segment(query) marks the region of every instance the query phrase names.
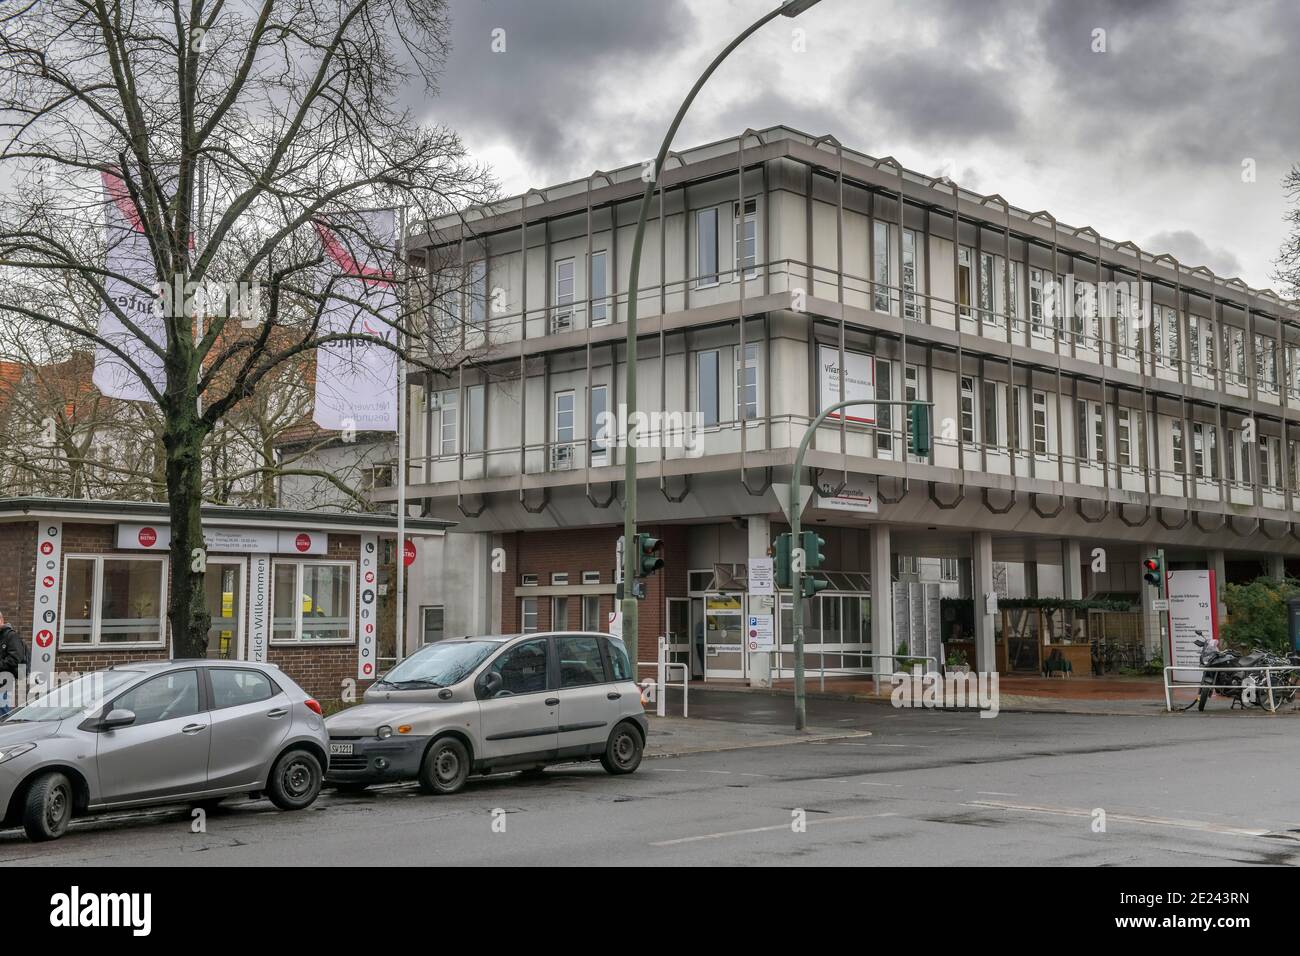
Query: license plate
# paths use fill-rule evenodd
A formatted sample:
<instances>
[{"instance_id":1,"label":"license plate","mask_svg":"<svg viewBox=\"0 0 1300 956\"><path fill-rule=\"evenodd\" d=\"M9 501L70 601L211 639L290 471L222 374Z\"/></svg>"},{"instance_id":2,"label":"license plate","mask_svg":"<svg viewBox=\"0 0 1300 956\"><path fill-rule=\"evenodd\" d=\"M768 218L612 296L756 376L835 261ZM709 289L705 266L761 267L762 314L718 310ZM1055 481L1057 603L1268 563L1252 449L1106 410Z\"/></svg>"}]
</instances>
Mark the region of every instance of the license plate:
<instances>
[{"instance_id":1,"label":"license plate","mask_svg":"<svg viewBox=\"0 0 1300 956\"><path fill-rule=\"evenodd\" d=\"M329 754L332 756L336 755L345 756L349 756L353 754L353 743L329 743Z\"/></svg>"}]
</instances>

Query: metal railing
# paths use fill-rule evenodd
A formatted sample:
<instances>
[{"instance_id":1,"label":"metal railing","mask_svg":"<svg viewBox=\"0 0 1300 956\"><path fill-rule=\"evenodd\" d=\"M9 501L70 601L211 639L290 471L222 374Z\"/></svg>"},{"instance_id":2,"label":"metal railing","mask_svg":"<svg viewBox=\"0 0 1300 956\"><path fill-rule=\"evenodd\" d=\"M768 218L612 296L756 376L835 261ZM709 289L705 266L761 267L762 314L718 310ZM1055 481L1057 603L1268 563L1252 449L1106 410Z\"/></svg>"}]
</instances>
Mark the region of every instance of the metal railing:
<instances>
[{"instance_id":1,"label":"metal railing","mask_svg":"<svg viewBox=\"0 0 1300 956\"><path fill-rule=\"evenodd\" d=\"M653 662L637 662L638 667L656 667L656 678L652 681L648 679L640 683L644 692L648 683L653 689L657 716L662 717L666 716L666 691L670 688L680 688L683 695L682 714L683 718L689 717L689 683L690 677L689 666L682 662L668 660L668 643L665 635L660 635L657 642L657 660ZM681 668L681 683L670 682L670 673L672 668ZM643 692L643 703L648 703Z\"/></svg>"},{"instance_id":2,"label":"metal railing","mask_svg":"<svg viewBox=\"0 0 1300 956\"><path fill-rule=\"evenodd\" d=\"M1283 703L1289 702L1300 689L1298 685L1274 685L1272 678L1272 672L1300 672L1300 665L1236 666L1205 667L1185 664L1181 665L1168 665L1164 667L1164 686L1167 712L1173 712L1172 690L1176 688L1201 690L1207 688L1216 691L1220 689L1237 691L1244 695L1250 692L1242 683L1205 683L1201 680L1196 682L1174 681L1171 674L1175 671L1199 670L1203 672L1244 672L1249 674L1264 673L1265 683L1250 685L1256 693L1266 692L1268 702L1267 711L1275 714L1277 707L1275 688L1285 695Z\"/></svg>"}]
</instances>

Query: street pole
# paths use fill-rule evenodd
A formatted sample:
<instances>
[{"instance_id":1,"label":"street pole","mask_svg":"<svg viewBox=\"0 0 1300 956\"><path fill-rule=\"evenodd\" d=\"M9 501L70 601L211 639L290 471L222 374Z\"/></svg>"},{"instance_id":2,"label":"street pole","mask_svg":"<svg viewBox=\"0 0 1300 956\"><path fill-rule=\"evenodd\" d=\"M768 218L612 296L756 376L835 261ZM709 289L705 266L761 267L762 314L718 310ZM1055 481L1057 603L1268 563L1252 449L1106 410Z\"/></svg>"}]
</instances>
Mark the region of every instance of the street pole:
<instances>
[{"instance_id":1,"label":"street pole","mask_svg":"<svg viewBox=\"0 0 1300 956\"><path fill-rule=\"evenodd\" d=\"M645 230L654 190L673 139L687 111L704 84L728 55L754 32L779 15L794 18L814 5L820 0L787 0L743 31L720 52L696 81L674 117L663 140L648 176L640 205L629 270L628 299L626 322L626 362L625 421L632 421L637 407L637 319L639 271ZM632 594L631 582L639 565L636 550L637 498L637 459L635 426L628 429L624 439L625 486L624 555L625 576L622 605L622 636L635 662L638 637L638 601Z\"/></svg>"},{"instance_id":2,"label":"street pole","mask_svg":"<svg viewBox=\"0 0 1300 956\"><path fill-rule=\"evenodd\" d=\"M800 442L793 465L789 491L788 509L791 528L791 553L802 546L800 542L802 506L800 488L804 456L824 421L832 414L848 407L858 405L921 406L933 408L933 402L901 400L851 399L829 406L813 420ZM794 634L795 678L795 729L799 731L806 729L806 699L803 620L802 562L791 559L792 619ZM873 573L872 584L873 614L875 603L883 598L880 590L883 582L878 582Z\"/></svg>"},{"instance_id":3,"label":"street pole","mask_svg":"<svg viewBox=\"0 0 1300 956\"><path fill-rule=\"evenodd\" d=\"M403 280L395 291L398 296L398 323L396 334L398 348L397 377L398 448L396 474L397 484L397 542L395 551L396 595L394 642L395 657L400 661L404 656L406 603L405 572L406 473L407 436L406 419L407 413L406 378L406 343L402 331L407 320L409 300L406 287L410 275L406 261L407 245L407 206L402 206L399 212L399 266Z\"/></svg>"}]
</instances>

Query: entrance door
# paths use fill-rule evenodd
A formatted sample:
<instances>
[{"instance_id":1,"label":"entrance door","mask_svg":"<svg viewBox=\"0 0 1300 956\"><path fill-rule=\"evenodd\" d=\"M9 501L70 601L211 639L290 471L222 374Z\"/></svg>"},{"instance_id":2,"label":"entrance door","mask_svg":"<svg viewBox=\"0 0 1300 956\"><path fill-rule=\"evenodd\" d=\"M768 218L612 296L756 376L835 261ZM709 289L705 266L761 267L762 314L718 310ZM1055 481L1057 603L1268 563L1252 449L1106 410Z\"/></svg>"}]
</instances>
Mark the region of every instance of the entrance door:
<instances>
[{"instance_id":1,"label":"entrance door","mask_svg":"<svg viewBox=\"0 0 1300 956\"><path fill-rule=\"evenodd\" d=\"M243 633L246 563L245 559L221 558L209 559L204 580L206 604L211 618L206 657L225 660L244 659Z\"/></svg>"},{"instance_id":2,"label":"entrance door","mask_svg":"<svg viewBox=\"0 0 1300 956\"><path fill-rule=\"evenodd\" d=\"M667 598L666 603L666 645L667 659L672 662L690 665L690 598ZM674 669L674 681L680 677L679 669Z\"/></svg>"},{"instance_id":3,"label":"entrance door","mask_svg":"<svg viewBox=\"0 0 1300 956\"><path fill-rule=\"evenodd\" d=\"M744 595L739 593L714 593L705 596L704 662L705 678L740 678L745 676L744 629Z\"/></svg>"}]
</instances>

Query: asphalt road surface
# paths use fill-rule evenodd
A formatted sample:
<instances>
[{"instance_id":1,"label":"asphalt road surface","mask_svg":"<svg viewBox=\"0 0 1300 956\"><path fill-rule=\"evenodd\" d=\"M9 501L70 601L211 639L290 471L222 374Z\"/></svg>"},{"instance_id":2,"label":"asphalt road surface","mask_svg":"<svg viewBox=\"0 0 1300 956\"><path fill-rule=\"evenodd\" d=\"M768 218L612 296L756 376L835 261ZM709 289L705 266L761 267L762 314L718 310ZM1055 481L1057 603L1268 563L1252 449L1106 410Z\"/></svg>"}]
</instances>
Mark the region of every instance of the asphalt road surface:
<instances>
[{"instance_id":1,"label":"asphalt road surface","mask_svg":"<svg viewBox=\"0 0 1300 956\"><path fill-rule=\"evenodd\" d=\"M51 844L28 844L18 831L0 832L0 865L324 865L340 863L397 865L998 864L1112 865L1289 864L1300 860L1300 718L1249 713L1122 717L1014 714L984 720L974 714L895 710L883 705L812 701L809 723L871 735L647 759L634 776L611 778L596 764L553 768L535 780L512 775L476 779L456 797L425 797L408 785L348 796L327 792L308 812L278 813L265 801L236 801L208 816L206 832L193 833L189 809L119 814L79 821L64 839ZM789 699L713 692L692 694L692 716L783 724L789 720Z\"/></svg>"}]
</instances>

